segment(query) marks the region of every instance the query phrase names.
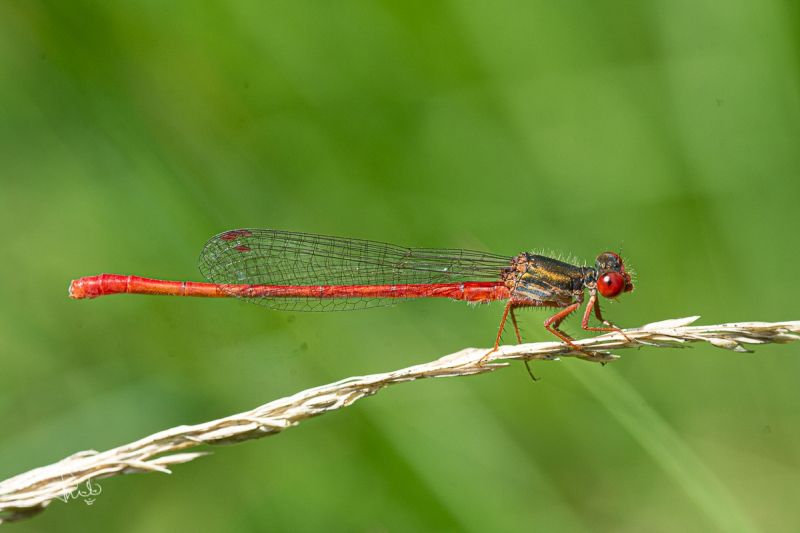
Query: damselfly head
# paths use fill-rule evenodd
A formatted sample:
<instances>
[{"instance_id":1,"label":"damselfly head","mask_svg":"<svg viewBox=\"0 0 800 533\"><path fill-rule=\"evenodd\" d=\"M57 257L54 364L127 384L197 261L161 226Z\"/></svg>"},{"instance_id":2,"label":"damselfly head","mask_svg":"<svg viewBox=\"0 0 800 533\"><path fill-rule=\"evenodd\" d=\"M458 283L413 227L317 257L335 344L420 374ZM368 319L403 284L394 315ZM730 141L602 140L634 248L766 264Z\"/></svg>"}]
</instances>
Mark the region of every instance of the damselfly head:
<instances>
[{"instance_id":1,"label":"damselfly head","mask_svg":"<svg viewBox=\"0 0 800 533\"><path fill-rule=\"evenodd\" d=\"M633 291L633 286L630 275L626 271L622 260L618 254L610 252L606 252L597 256L595 268L597 279L597 287L599 292L605 297L610 299L617 298L621 293Z\"/></svg>"}]
</instances>

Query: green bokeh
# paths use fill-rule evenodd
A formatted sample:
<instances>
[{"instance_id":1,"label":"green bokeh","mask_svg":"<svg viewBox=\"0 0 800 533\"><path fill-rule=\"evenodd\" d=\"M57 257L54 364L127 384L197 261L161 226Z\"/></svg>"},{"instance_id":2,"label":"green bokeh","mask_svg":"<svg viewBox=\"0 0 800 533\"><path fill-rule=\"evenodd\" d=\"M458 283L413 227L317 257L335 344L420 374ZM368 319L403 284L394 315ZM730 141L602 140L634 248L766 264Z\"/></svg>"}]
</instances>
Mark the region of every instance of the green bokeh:
<instances>
[{"instance_id":1,"label":"green bokeh","mask_svg":"<svg viewBox=\"0 0 800 533\"><path fill-rule=\"evenodd\" d=\"M533 249L559 250L585 260L621 246L637 272L636 291L605 310L622 327L697 314L703 323L800 319L795 267L800 263L800 10L796 2L339 2L47 2L4 0L0 10L0 480L82 450L110 448L170 427L230 415L297 391L353 375L392 370L493 341L502 308L428 300L369 311L315 314L275 312L233 301L121 296L81 302L66 298L70 279L103 272L198 280L195 258L209 235L236 227L263 227L373 239L406 245L464 247L511 255ZM800 520L800 345L762 347L750 356L701 345L691 350L632 349L606 368L576 360L532 365L543 380L533 385L521 365L489 375L404 384L268 439L214 450L216 455L175 467L173 473L108 478L94 506L55 501L42 516L11 527L21 531L594 531L798 531ZM520 316L526 340L552 340L540 326L546 315L532 310Z\"/></svg>"}]
</instances>

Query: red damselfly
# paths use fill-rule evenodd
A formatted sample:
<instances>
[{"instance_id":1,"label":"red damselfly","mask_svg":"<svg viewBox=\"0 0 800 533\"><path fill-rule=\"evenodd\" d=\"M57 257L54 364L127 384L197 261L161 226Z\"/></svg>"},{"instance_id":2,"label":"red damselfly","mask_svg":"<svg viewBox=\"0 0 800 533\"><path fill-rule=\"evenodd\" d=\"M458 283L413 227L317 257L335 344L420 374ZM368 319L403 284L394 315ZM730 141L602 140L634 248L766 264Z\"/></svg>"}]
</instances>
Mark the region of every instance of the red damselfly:
<instances>
[{"instance_id":1,"label":"red damselfly","mask_svg":"<svg viewBox=\"0 0 800 533\"><path fill-rule=\"evenodd\" d=\"M469 250L438 248L410 248L364 240L265 229L240 229L225 232L210 238L199 256L199 268L209 283L156 280L134 276L104 274L74 280L70 286L70 297L79 299L119 293L211 297L233 297L272 309L296 311L341 311L389 305L411 299L438 297L480 303L502 300L506 303L495 345L497 350L507 318L511 316L518 342L522 342L513 310L528 307L550 307L560 309L543 323L545 328L574 349L587 353L559 328L563 320L583 304L588 289L589 298L581 325L584 330L604 332L621 330L602 317L597 294L613 299L634 289L631 278L618 254L606 251L597 257L594 267L578 266L542 255L525 253L510 257ZM592 311L604 327L590 327L589 322Z\"/></svg>"}]
</instances>

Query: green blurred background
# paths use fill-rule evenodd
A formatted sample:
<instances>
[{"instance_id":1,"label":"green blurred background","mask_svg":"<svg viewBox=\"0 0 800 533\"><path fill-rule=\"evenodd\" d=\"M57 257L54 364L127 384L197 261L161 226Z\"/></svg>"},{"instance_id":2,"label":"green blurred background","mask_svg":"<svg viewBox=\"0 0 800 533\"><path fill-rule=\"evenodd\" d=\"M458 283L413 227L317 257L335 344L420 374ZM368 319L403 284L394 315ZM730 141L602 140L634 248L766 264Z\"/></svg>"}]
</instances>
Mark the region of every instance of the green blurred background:
<instances>
[{"instance_id":1,"label":"green blurred background","mask_svg":"<svg viewBox=\"0 0 800 533\"><path fill-rule=\"evenodd\" d=\"M82 449L104 450L180 424L202 423L332 380L426 362L468 346L491 346L503 307L425 300L371 311L312 314L277 312L235 301L122 296L77 302L66 297L70 279L103 272L200 281L195 259L208 237L230 228L261 227L365 238L412 246L463 247L510 255L541 248L570 253L584 261L620 246L637 273L636 292L605 308L608 317L625 328L668 318L701 315L700 324L800 319L797 284L800 172L800 9L797 2L343 2L46 2L3 0L0 14L0 480L58 460ZM94 506L54 501L42 516L10 527L19 531L556 531L798 531L800 523L800 344L758 347L756 354L738 354L707 346L684 350L632 349L606 367L572 359L532 364L541 381L533 385L520 363L490 375L404 384L268 439L215 449L215 455L173 468L175 473L106 478ZM541 327L544 311L520 313L525 340L553 340ZM579 320L572 319L566 330L579 334Z\"/></svg>"}]
</instances>

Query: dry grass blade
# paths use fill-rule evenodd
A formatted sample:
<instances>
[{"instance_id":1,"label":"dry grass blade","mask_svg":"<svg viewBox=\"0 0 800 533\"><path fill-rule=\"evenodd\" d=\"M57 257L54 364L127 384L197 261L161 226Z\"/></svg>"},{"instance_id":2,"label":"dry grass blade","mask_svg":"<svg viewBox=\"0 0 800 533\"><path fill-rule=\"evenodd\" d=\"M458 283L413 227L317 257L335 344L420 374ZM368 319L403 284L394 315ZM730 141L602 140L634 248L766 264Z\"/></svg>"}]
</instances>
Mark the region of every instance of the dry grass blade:
<instances>
[{"instance_id":1,"label":"dry grass blade","mask_svg":"<svg viewBox=\"0 0 800 533\"><path fill-rule=\"evenodd\" d=\"M675 347L694 342L708 342L715 346L741 352L748 352L741 344L786 343L800 340L800 321L773 323L754 322L690 327L698 316L649 324L639 328L610 333L576 342L594 356L579 352L565 344L552 342L504 346L484 359L489 350L469 348L431 362L386 373L350 378L304 391L269 403L247 412L202 424L178 427L160 432L132 443L100 453L93 451L79 452L57 463L36 469L0 482L0 522L23 519L41 512L53 499L70 495L80 484L114 475L156 471L170 474L169 465L184 463L210 452L174 453L200 444L223 445L273 435L306 419L347 406L390 385L424 378L462 376L491 372L508 365L497 360L555 360L566 356L604 363L620 358L608 350L644 346Z\"/></svg>"}]
</instances>

